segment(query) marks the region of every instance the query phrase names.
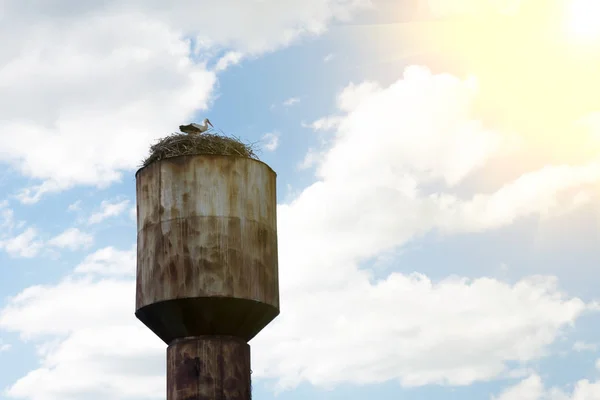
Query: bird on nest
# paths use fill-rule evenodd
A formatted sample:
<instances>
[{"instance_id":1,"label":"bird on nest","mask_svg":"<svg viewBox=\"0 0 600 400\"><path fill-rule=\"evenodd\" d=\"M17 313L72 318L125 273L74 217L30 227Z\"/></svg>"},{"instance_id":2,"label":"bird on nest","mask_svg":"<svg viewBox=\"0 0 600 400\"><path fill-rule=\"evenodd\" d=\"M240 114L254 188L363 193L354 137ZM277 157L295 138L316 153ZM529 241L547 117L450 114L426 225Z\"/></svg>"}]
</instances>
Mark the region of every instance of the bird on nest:
<instances>
[{"instance_id":1,"label":"bird on nest","mask_svg":"<svg viewBox=\"0 0 600 400\"><path fill-rule=\"evenodd\" d=\"M207 117L202 121L202 125L194 123L191 123L187 125L180 125L179 127L180 131L191 135L196 134L200 134L205 132L209 129L209 125L214 128L214 127Z\"/></svg>"}]
</instances>

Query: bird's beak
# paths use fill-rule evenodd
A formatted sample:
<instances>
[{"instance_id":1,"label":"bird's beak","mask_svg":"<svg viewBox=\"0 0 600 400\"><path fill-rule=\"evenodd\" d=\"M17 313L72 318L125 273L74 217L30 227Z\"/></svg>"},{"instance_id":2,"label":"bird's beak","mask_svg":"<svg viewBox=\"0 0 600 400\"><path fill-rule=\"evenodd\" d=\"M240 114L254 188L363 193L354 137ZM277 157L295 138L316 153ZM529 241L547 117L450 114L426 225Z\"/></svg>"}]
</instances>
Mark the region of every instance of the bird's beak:
<instances>
[{"instance_id":1,"label":"bird's beak","mask_svg":"<svg viewBox=\"0 0 600 400\"><path fill-rule=\"evenodd\" d=\"M214 127L210 121L208 119L207 122L211 127Z\"/></svg>"}]
</instances>

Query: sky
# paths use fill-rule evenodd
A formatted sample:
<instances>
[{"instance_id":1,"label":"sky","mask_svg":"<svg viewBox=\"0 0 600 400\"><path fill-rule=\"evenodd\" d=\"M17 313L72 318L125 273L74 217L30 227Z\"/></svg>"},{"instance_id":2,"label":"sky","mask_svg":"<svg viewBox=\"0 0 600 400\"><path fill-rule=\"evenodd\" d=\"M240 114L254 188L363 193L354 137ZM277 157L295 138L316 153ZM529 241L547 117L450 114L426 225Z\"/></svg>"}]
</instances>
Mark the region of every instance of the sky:
<instances>
[{"instance_id":1,"label":"sky","mask_svg":"<svg viewBox=\"0 0 600 400\"><path fill-rule=\"evenodd\" d=\"M600 400L600 273L600 79L600 3L595 0L367 0L142 1L0 0L0 400L165 399L165 344L134 317L136 247L135 172L153 143L186 123L209 117L216 128L261 147L259 157L277 172L278 225L281 314L251 342L254 395L258 400L347 399Z\"/></svg>"}]
</instances>

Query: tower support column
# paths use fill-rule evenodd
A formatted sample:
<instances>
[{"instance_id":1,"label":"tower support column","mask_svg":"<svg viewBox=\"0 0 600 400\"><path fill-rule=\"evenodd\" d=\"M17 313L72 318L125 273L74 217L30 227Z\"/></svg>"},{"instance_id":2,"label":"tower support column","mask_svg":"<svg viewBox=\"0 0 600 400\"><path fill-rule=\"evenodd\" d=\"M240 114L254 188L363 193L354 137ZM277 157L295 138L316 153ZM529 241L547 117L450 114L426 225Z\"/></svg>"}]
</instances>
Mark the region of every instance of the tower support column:
<instances>
[{"instance_id":1,"label":"tower support column","mask_svg":"<svg viewBox=\"0 0 600 400\"><path fill-rule=\"evenodd\" d=\"M251 400L250 346L242 339L230 336L199 336L197 337L188 337L174 340L167 348L167 400Z\"/></svg>"}]
</instances>

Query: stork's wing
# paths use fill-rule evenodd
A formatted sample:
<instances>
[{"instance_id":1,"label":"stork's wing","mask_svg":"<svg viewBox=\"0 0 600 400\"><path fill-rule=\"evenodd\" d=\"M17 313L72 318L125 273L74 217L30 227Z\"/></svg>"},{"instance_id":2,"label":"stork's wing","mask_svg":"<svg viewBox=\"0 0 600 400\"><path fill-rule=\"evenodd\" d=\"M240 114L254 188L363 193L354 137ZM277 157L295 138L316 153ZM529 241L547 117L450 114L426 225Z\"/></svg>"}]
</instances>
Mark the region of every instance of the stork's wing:
<instances>
[{"instance_id":1,"label":"stork's wing","mask_svg":"<svg viewBox=\"0 0 600 400\"><path fill-rule=\"evenodd\" d=\"M180 131L186 133L190 134L191 133L195 133L199 131L198 127L194 125L197 125L195 124L190 124L188 125L180 125L179 127Z\"/></svg>"},{"instance_id":2,"label":"stork's wing","mask_svg":"<svg viewBox=\"0 0 600 400\"><path fill-rule=\"evenodd\" d=\"M180 125L179 128L181 132L186 133L190 133L193 129L190 125Z\"/></svg>"}]
</instances>

